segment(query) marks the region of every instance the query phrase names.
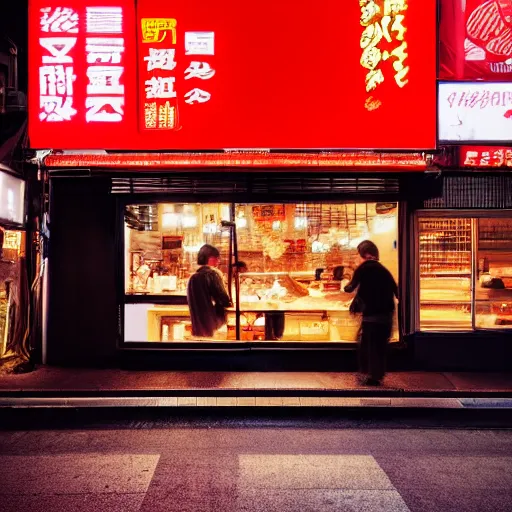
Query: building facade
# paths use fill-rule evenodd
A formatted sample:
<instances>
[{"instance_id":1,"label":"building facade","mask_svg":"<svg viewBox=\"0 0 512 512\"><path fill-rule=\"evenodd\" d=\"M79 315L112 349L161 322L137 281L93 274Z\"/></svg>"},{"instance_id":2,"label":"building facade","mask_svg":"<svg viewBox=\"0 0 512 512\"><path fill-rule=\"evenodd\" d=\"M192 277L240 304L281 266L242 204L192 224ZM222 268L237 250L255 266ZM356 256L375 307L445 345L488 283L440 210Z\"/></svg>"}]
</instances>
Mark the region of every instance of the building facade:
<instances>
[{"instance_id":1,"label":"building facade","mask_svg":"<svg viewBox=\"0 0 512 512\"><path fill-rule=\"evenodd\" d=\"M367 1L341 11L337 2L310 12L262 2L267 21L256 24L250 7L233 11L228 0L221 7L190 10L185 2L168 7L149 2L125 0L99 6L90 0L65 9L46 1L32 3L31 104L41 106L31 112L31 143L35 149L53 149L42 163L49 183L49 233L44 346L45 361L54 364L106 364L125 356L136 360L148 355L175 367L258 368L339 368L354 355L359 320L348 312L352 296L343 292L343 284L355 270L358 242L370 238L380 247L381 259L399 283L400 297L391 344L393 356L417 368L498 368L507 366L512 312L510 261L512 191L510 177L498 165L487 171L466 170L464 163L478 150L469 148L461 160L457 141L473 142L454 127L454 108L476 91L448 90L460 84L437 70L461 66L460 62L438 64L437 43L443 36L443 12L435 2ZM187 281L197 267L197 251L206 242L219 248L225 284L234 304L227 312L227 324L210 338L193 336L186 296ZM245 262L245 273L233 272L233 263ZM346 28L339 32L337 16L346 20Z\"/></svg>"}]
</instances>

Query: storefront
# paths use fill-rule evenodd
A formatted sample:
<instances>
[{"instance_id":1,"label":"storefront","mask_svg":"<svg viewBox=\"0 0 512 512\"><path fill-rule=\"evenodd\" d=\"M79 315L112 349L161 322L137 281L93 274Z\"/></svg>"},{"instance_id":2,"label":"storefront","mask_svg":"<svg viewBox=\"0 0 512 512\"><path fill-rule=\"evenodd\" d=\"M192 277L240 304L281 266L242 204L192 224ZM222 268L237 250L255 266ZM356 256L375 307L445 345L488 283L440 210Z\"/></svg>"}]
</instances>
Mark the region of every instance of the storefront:
<instances>
[{"instance_id":1,"label":"storefront","mask_svg":"<svg viewBox=\"0 0 512 512\"><path fill-rule=\"evenodd\" d=\"M355 270L357 242L369 238L378 244L384 262L400 285L401 297L392 344L403 347L416 328L413 212L421 202L438 195L439 181L432 173L432 155L436 148L436 1L412 2L352 3L332 1L289 9L269 0L235 7L233 0L192 9L189 2L163 4L142 0L109 1L98 7L94 1L83 0L64 9L45 1L31 2L31 104L40 106L30 112L31 146L56 150L40 163L50 183L49 222L47 361L51 363L106 362L124 353L194 354L225 360L236 352L252 354L279 351L302 359L311 368L317 364L313 355L322 352L324 361L333 362L332 351L354 352L358 324L347 310L352 299L341 287ZM206 242L220 248L225 285L233 300L226 326L208 340L192 337L185 291L189 277L196 269L198 249ZM236 260L247 264L244 273L233 273Z\"/></svg>"},{"instance_id":2,"label":"storefront","mask_svg":"<svg viewBox=\"0 0 512 512\"><path fill-rule=\"evenodd\" d=\"M414 213L416 280L417 286L415 317L416 333L411 341L415 348L415 361L428 367L441 366L464 369L510 369L512 350L510 341L512 337L512 177L509 172L485 172L482 167L478 170L461 169L457 172L444 172L442 197L426 201ZM479 150L474 146L471 151L476 154ZM492 152L501 150L495 147Z\"/></svg>"},{"instance_id":3,"label":"storefront","mask_svg":"<svg viewBox=\"0 0 512 512\"><path fill-rule=\"evenodd\" d=\"M155 171L135 174L126 168L130 155L96 157L98 169L89 168L87 177L77 178L75 169L65 169L73 163L85 167L88 156L56 155L46 158L51 177L50 214L50 296L49 339L53 340L53 347L48 347L49 358L87 357L87 353L149 352L190 353L222 351L225 361L241 352L290 351L307 366L313 352L323 352L321 359L333 361L328 351L354 350L359 320L347 311L353 296L342 291L342 283L351 277L357 261L356 244L369 237L380 247L381 259L402 287L409 281L400 274L407 271L407 214L411 198L417 202L433 195L437 179L423 174L428 165L421 156L393 155L395 168L386 168L381 155L381 172L369 174L356 171L311 173L306 170L294 173L276 169L272 175L252 169L236 170L216 177L202 172ZM228 312L228 324L212 338L192 337L186 294L187 281L197 267L197 252L204 243L212 244L221 251L221 269L235 305ZM403 348L404 327L398 324L398 310L392 344ZM236 244L237 258L248 267L242 274L232 272ZM124 169L108 169L100 165L124 158ZM408 171L398 173L398 158ZM237 284L240 296L237 308Z\"/></svg>"},{"instance_id":4,"label":"storefront","mask_svg":"<svg viewBox=\"0 0 512 512\"><path fill-rule=\"evenodd\" d=\"M346 311L352 297L341 292L342 280L349 277L355 265L355 246L363 237L373 240L381 250L381 259L399 282L401 301L397 312L400 319L391 341L398 351L410 351L409 365L433 368L502 368L510 361L511 297L511 271L512 177L503 172L462 171L389 173L377 175L322 174L278 172L272 178L253 171L231 172L216 179L209 174L169 172L136 173L100 168L79 179L63 167L86 157L57 155L46 160L52 164L52 242L50 246L52 305L50 338L54 339L54 357L78 350L116 353L194 354L237 367L241 352L247 358L273 357L277 351L302 362L303 367L332 368L333 356L341 362L353 350L358 321ZM221 270L235 300L235 282L239 278L240 302L229 311L227 326L209 340L192 337L185 291L188 277L195 271L197 252L202 243L210 243L221 250ZM236 239L239 260L244 261L248 269L238 277L229 271ZM112 156L96 157L101 165Z\"/></svg>"}]
</instances>

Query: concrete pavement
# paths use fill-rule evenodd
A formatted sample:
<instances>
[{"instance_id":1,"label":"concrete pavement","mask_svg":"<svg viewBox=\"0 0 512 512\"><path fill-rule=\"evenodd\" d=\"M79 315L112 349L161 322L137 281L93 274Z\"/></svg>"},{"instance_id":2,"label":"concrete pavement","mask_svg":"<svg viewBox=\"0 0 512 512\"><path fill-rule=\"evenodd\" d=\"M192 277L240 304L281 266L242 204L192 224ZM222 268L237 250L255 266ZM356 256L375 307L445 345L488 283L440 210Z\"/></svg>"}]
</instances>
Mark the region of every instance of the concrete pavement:
<instances>
[{"instance_id":1,"label":"concrete pavement","mask_svg":"<svg viewBox=\"0 0 512 512\"><path fill-rule=\"evenodd\" d=\"M72 510L78 512L92 511L167 512L177 511L316 512L326 511L381 512L509 512L512 501L512 434L510 430L442 430L399 428L386 429L357 425L331 423L328 427L312 421L300 427L290 421L278 425L257 421L231 425L196 425L155 429L133 424L123 428L110 428L8 432L0 432L0 467L4 468L0 490L0 512Z\"/></svg>"},{"instance_id":2,"label":"concrete pavement","mask_svg":"<svg viewBox=\"0 0 512 512\"><path fill-rule=\"evenodd\" d=\"M28 374L0 374L0 407L233 407L386 407L411 408L512 408L512 374L502 373L427 372L413 371L387 373L383 386L377 387L361 386L355 372L189 372L138 370L65 368L43 366Z\"/></svg>"},{"instance_id":3,"label":"concrete pavement","mask_svg":"<svg viewBox=\"0 0 512 512\"><path fill-rule=\"evenodd\" d=\"M409 371L387 373L382 387L361 386L355 372L244 372L139 370L75 368L41 366L32 372L23 374L10 374L0 373L0 396L16 393L20 396L85 396L131 396L143 392L148 396L197 396L215 393L225 396L242 396L257 392L263 395L294 394L300 391L308 395L315 394L345 396L442 396L446 397L465 396L512 396L512 373L438 372Z\"/></svg>"}]
</instances>

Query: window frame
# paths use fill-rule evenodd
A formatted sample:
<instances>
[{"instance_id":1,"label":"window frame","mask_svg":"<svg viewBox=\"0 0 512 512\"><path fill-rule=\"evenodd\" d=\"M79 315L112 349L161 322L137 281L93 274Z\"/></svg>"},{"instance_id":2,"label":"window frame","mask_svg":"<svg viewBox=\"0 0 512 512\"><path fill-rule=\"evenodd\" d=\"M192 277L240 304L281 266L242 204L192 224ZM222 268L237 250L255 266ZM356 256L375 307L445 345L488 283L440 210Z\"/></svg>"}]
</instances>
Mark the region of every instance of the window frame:
<instances>
[{"instance_id":1,"label":"window frame","mask_svg":"<svg viewBox=\"0 0 512 512\"><path fill-rule=\"evenodd\" d=\"M414 214L413 230L414 242L414 261L413 274L414 290L412 303L414 308L414 331L425 335L432 334L437 334L445 332L454 333L474 333L479 331L512 333L512 328L489 328L476 326L476 296L478 257L478 239L479 235L478 226L478 220L484 218L512 218L512 209L503 210L439 209L434 210L422 209L417 209ZM471 301L471 330L434 330L422 330L420 320L420 311L421 307L420 292L420 256L419 233L420 233L419 222L420 218L425 219L462 218L467 219L471 219L471 277L470 281Z\"/></svg>"},{"instance_id":2,"label":"window frame","mask_svg":"<svg viewBox=\"0 0 512 512\"><path fill-rule=\"evenodd\" d=\"M200 197L190 194L178 196L166 194L132 194L123 196L117 196L117 205L118 233L116 242L118 246L117 255L118 261L123 263L117 266L118 298L118 347L122 349L142 349L150 347L158 350L173 349L181 350L186 349L199 350L204 349L222 351L256 349L294 349L301 348L306 349L353 348L357 342L343 341L258 341L230 340L228 349L225 340L200 342L180 341L166 344L147 341L130 341L125 338L125 305L130 304L139 304L143 303L177 305L187 305L186 295L167 296L127 294L125 287L126 280L125 255L125 225L124 214L126 206L133 204L187 203L206 204L228 203L233 207L239 204L287 204L310 203L335 204L351 204L372 203L384 201L381 197L368 198L359 196L349 201L345 199L336 199L332 197L318 197L313 194L309 197L281 198L274 198L270 201L248 196L234 198L229 196L220 201L216 198L210 197ZM401 265L400 244L400 217L397 213L397 233L396 240L398 251L398 278L400 288L400 269ZM398 340L391 344L400 346L404 337L399 325L398 332ZM398 204L398 212L405 204L397 198L387 200ZM400 315L398 310L398 319Z\"/></svg>"}]
</instances>

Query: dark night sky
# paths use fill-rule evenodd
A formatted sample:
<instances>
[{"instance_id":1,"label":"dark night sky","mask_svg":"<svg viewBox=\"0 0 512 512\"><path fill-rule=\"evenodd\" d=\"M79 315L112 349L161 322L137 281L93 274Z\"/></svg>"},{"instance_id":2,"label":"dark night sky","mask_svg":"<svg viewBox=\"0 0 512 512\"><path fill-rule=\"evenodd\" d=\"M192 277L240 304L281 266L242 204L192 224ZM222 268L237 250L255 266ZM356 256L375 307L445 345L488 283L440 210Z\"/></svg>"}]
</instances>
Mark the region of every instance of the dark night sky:
<instances>
[{"instance_id":1,"label":"dark night sky","mask_svg":"<svg viewBox=\"0 0 512 512\"><path fill-rule=\"evenodd\" d=\"M19 53L19 88L26 92L27 84L27 20L28 0L0 0L0 34L10 37L18 47Z\"/></svg>"}]
</instances>

